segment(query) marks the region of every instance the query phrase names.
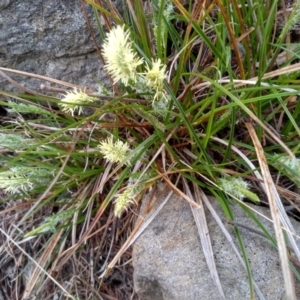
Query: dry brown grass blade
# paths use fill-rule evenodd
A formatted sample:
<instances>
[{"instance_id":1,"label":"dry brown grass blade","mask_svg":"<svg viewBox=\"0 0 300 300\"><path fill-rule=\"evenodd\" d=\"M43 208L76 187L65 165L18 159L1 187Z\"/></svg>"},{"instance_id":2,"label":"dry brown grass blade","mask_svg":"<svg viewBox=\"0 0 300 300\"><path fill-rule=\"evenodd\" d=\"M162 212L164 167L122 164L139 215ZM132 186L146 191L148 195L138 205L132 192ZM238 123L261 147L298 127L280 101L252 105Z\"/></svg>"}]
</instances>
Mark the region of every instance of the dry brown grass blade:
<instances>
[{"instance_id":1,"label":"dry brown grass blade","mask_svg":"<svg viewBox=\"0 0 300 300\"><path fill-rule=\"evenodd\" d=\"M18 75L27 76L33 78L40 79L38 80L46 81L61 85L66 86L71 88L75 88L82 89L82 87L77 85L76 85L66 82L48 77L36 74L31 73L8 68L0 67L0 70L6 72L13 73ZM86 92L91 92L93 91L86 90Z\"/></svg>"},{"instance_id":2,"label":"dry brown grass blade","mask_svg":"<svg viewBox=\"0 0 300 300\"><path fill-rule=\"evenodd\" d=\"M278 191L281 196L282 197L292 205L300 212L300 208L298 207L300 203L300 197L299 193L295 192L292 191L278 185L276 185L276 187Z\"/></svg>"},{"instance_id":3,"label":"dry brown grass blade","mask_svg":"<svg viewBox=\"0 0 300 300\"><path fill-rule=\"evenodd\" d=\"M137 27L139 34L141 34L141 24L139 24L138 19L136 15L135 10L131 1L127 0L126 2L130 11L130 12L135 24Z\"/></svg>"},{"instance_id":4,"label":"dry brown grass blade","mask_svg":"<svg viewBox=\"0 0 300 300\"><path fill-rule=\"evenodd\" d=\"M32 203L28 201L23 203L22 203L14 205L15 206L10 207L0 211L0 216L3 215L5 215L12 211L14 211L18 212L18 213L22 211L29 206L33 205L32 204Z\"/></svg>"},{"instance_id":5,"label":"dry brown grass blade","mask_svg":"<svg viewBox=\"0 0 300 300\"><path fill-rule=\"evenodd\" d=\"M76 207L81 207L86 199L88 199L90 194L91 194L91 189L94 188L90 186L88 182L87 181L79 191L75 194L79 195L76 197L74 194L75 198L74 196L75 200L77 197L78 201L76 204ZM71 234L72 245L73 247L76 243L77 231L78 218L80 214L79 215L79 210L76 210L73 216L72 221L72 236ZM90 216L87 212L82 228L83 231L85 227L85 224L90 222L91 218L87 217ZM93 197L89 199L88 204L88 208L93 202L94 198Z\"/></svg>"},{"instance_id":6,"label":"dry brown grass blade","mask_svg":"<svg viewBox=\"0 0 300 300\"><path fill-rule=\"evenodd\" d=\"M263 79L265 79L279 76L285 74L293 72L295 72L299 71L300 67L300 63L296 63L282 68L277 70L272 71L265 74L262 78ZM258 77L253 77L255 78L251 78L250 80L258 80Z\"/></svg>"},{"instance_id":7,"label":"dry brown grass blade","mask_svg":"<svg viewBox=\"0 0 300 300\"><path fill-rule=\"evenodd\" d=\"M211 242L207 223L205 215L204 207L202 201L199 190L200 188L197 184L193 184L195 195L195 202L199 204L199 207L195 208L191 203L190 205L193 215L198 231L203 251L210 273L215 285L219 292L221 299L226 299L222 287L219 277L214 258L214 255ZM186 193L188 197L192 199L194 198L190 190L185 178L183 178L183 182Z\"/></svg>"},{"instance_id":8,"label":"dry brown grass blade","mask_svg":"<svg viewBox=\"0 0 300 300\"><path fill-rule=\"evenodd\" d=\"M228 35L232 44L233 49L235 53L237 60L238 67L240 72L240 76L242 79L245 78L245 74L241 56L238 49L238 45L235 39L234 33L232 28L231 23L226 12L221 0L216 0L216 2L220 10L222 15L228 31Z\"/></svg>"},{"instance_id":9,"label":"dry brown grass blade","mask_svg":"<svg viewBox=\"0 0 300 300\"><path fill-rule=\"evenodd\" d=\"M123 20L123 15L121 14L116 6L117 5L118 7L119 3L111 0L107 0L106 2L108 7L108 11L114 15L114 17L119 18L117 19ZM102 2L98 0L99 4L99 5L103 6L104 5L100 3ZM102 16L104 15L102 12Z\"/></svg>"},{"instance_id":10,"label":"dry brown grass blade","mask_svg":"<svg viewBox=\"0 0 300 300\"><path fill-rule=\"evenodd\" d=\"M283 12L284 22L285 23L287 23L289 18L289 15L287 11L287 7L285 3L285 0L281 0L281 4ZM291 31L288 31L285 38L285 43L288 50L290 49L290 45L292 44L291 39ZM286 60L289 60L291 57L291 53L290 55L289 51L286 51ZM295 0L294 2L296 2ZM278 15L278 12L277 13Z\"/></svg>"},{"instance_id":11,"label":"dry brown grass blade","mask_svg":"<svg viewBox=\"0 0 300 300\"><path fill-rule=\"evenodd\" d=\"M187 18L188 19L190 19L190 14L188 12L181 3L181 1L177 0L173 0L173 3L183 16Z\"/></svg>"},{"instance_id":12,"label":"dry brown grass blade","mask_svg":"<svg viewBox=\"0 0 300 300\"><path fill-rule=\"evenodd\" d=\"M48 273L44 270L42 266L37 262L19 246L17 242L16 242L4 231L0 228L0 232L3 233L4 236L6 236L7 240L14 244L32 263L36 265L37 269L41 270L40 271L40 273L42 273L53 281L65 294L65 295L71 299L75 300L75 298L71 295L70 295L66 289L62 286ZM25 299L25 294L28 294L28 289L25 290L27 291L25 291L22 299ZM29 299L28 297L27 299Z\"/></svg>"},{"instance_id":13,"label":"dry brown grass blade","mask_svg":"<svg viewBox=\"0 0 300 300\"><path fill-rule=\"evenodd\" d=\"M294 72L298 72L300 68L300 63L296 63L291 65L266 73L261 79L262 80L275 77L286 74ZM195 91L201 88L206 87L211 85L211 82L203 82L201 83L196 85L190 90ZM234 86L235 88L246 84L241 82L237 82ZM254 77L247 80L248 81L258 81L258 77ZM225 81L221 79L222 80L218 81L220 83Z\"/></svg>"},{"instance_id":14,"label":"dry brown grass blade","mask_svg":"<svg viewBox=\"0 0 300 300\"><path fill-rule=\"evenodd\" d=\"M114 258L110 263L104 272L100 277L102 278L108 276L110 272L123 254L135 241L148 226L151 223L161 210L173 194L173 191L170 191L163 201L151 214L147 215L147 218L144 222L144 218L141 218L141 219L137 224L132 232L117 254ZM167 184L166 186L162 188L162 191L166 190Z\"/></svg>"},{"instance_id":15,"label":"dry brown grass blade","mask_svg":"<svg viewBox=\"0 0 300 300\"><path fill-rule=\"evenodd\" d=\"M100 47L98 45L97 41L96 36L94 33L93 27L90 21L90 18L88 17L88 13L85 5L84 4L85 1L83 0L81 0L81 8L87 25L89 33L94 45L98 55L103 65L104 63L104 59L103 59Z\"/></svg>"},{"instance_id":16,"label":"dry brown grass blade","mask_svg":"<svg viewBox=\"0 0 300 300\"><path fill-rule=\"evenodd\" d=\"M30 94L36 95L43 96L43 94L38 93L30 89L23 86L16 81L14 80L3 72L4 71L0 71L0 75L3 77L14 86L21 90L23 91L21 92L26 92Z\"/></svg>"},{"instance_id":17,"label":"dry brown grass blade","mask_svg":"<svg viewBox=\"0 0 300 300\"><path fill-rule=\"evenodd\" d=\"M292 274L289 266L289 262L288 255L283 233L281 226L279 209L277 203L275 193L274 195L275 186L270 173L264 153L262 146L259 141L253 127L250 123L245 123L248 130L252 140L255 147L261 170L265 185L266 192L269 202L271 214L273 221L275 233L282 269L287 299L296 299L295 287L294 287Z\"/></svg>"},{"instance_id":18,"label":"dry brown grass blade","mask_svg":"<svg viewBox=\"0 0 300 300\"><path fill-rule=\"evenodd\" d=\"M31 296L34 290L41 281L42 276L41 278L42 269L44 269L50 258L53 253L54 249L60 241L61 237L64 232L64 230L59 230L61 231L56 232L51 241L45 249L37 261L37 263L35 267L31 273L23 295L23 299L26 299Z\"/></svg>"},{"instance_id":19,"label":"dry brown grass blade","mask_svg":"<svg viewBox=\"0 0 300 300\"><path fill-rule=\"evenodd\" d=\"M190 197L184 193L173 184L163 173L160 173L170 188L171 189L180 197L186 200L191 206L195 208L199 208L200 206L200 205L196 203L196 202L192 200L192 197Z\"/></svg>"}]
</instances>

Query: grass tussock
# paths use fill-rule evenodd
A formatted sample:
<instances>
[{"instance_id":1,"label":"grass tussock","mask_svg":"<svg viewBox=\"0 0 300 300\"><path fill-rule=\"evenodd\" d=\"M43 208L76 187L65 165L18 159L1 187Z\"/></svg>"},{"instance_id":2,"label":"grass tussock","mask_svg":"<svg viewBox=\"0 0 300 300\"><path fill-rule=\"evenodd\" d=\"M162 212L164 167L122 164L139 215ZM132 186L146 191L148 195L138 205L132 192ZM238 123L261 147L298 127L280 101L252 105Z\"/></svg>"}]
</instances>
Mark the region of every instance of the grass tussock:
<instances>
[{"instance_id":1,"label":"grass tussock","mask_svg":"<svg viewBox=\"0 0 300 300\"><path fill-rule=\"evenodd\" d=\"M135 224L138 214L138 207L144 193L158 182L164 181L169 188L190 202L202 241L212 277L220 293L220 298L224 296L211 251L210 236L204 237L201 230L206 227L204 214L193 210L206 202L205 194L214 195L218 199L229 219L234 220L229 204L236 203L242 205L244 200L270 206L276 237L266 234L274 246L278 248L284 274L284 281L288 299L295 299L292 276L300 276L289 272L289 259L286 249L287 240L300 261L300 253L295 241L296 235L286 212L299 214L298 195L300 181L299 148L299 131L300 105L297 100L300 88L299 75L299 53L297 25L300 8L300 1L295 1L291 10L288 1L205 1L185 2L174 0L133 1L125 1L121 9L108 0L103 4L99 1L86 0L86 5L91 6L98 24L98 32L92 32L92 37L101 36L101 43L95 46L112 86L102 86L99 82L97 90L15 70L0 68L0 74L9 79L10 72L42 80L43 93L24 89L17 93L1 91L0 105L6 109L7 115L0 120L0 168L1 212L0 237L1 293L8 299L24 299L34 295L41 299L53 299L55 295L72 299L138 299L133 291L131 277L130 246L141 230ZM247 271L252 298L255 289L242 238L237 227L236 232L244 265Z\"/></svg>"}]
</instances>

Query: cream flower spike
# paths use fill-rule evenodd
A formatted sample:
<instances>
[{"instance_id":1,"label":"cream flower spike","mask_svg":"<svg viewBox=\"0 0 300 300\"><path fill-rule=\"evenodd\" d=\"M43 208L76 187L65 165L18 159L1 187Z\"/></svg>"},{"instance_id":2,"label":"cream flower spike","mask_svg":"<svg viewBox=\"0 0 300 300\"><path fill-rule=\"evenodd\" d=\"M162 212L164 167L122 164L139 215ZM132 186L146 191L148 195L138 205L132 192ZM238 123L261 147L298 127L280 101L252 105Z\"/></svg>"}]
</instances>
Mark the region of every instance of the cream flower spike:
<instances>
[{"instance_id":1,"label":"cream flower spike","mask_svg":"<svg viewBox=\"0 0 300 300\"><path fill-rule=\"evenodd\" d=\"M137 77L137 73L136 68L143 63L143 60L138 58L136 53L133 52L132 45L132 41L130 41L129 30L125 31L124 26L118 26L112 29L108 34L103 46L102 54L106 61L105 67L112 77L115 83L120 81L127 86L129 79L136 83Z\"/></svg>"},{"instance_id":2,"label":"cream flower spike","mask_svg":"<svg viewBox=\"0 0 300 300\"><path fill-rule=\"evenodd\" d=\"M146 81L147 79L147 84L152 87L155 91L156 93L154 97L154 99L160 98L159 97L162 93L163 95L163 81L166 77L166 67L163 63L162 65L160 58L156 60L152 60L152 67L147 66L147 72L145 73Z\"/></svg>"},{"instance_id":3,"label":"cream flower spike","mask_svg":"<svg viewBox=\"0 0 300 300\"><path fill-rule=\"evenodd\" d=\"M69 92L61 99L61 103L59 104L63 112L69 113L73 116L74 116L75 111L79 110L78 111L79 116L83 111L82 109L82 105L85 105L93 102L97 100L97 98L89 96L84 92L75 88L74 90Z\"/></svg>"},{"instance_id":4,"label":"cream flower spike","mask_svg":"<svg viewBox=\"0 0 300 300\"><path fill-rule=\"evenodd\" d=\"M127 188L122 194L118 194L116 195L117 199L113 202L115 203L114 212L115 216L120 217L123 211L125 210L127 211L129 205L135 202L133 198L133 189L131 188Z\"/></svg>"},{"instance_id":5,"label":"cream flower spike","mask_svg":"<svg viewBox=\"0 0 300 300\"><path fill-rule=\"evenodd\" d=\"M130 151L130 149L129 145L125 142L125 143L120 140L113 142L113 137L109 137L106 141L101 142L99 146L98 145L99 150L104 157L106 159L110 162L114 163L118 163L121 165L127 164L128 166L130 163L129 157L128 155Z\"/></svg>"}]
</instances>

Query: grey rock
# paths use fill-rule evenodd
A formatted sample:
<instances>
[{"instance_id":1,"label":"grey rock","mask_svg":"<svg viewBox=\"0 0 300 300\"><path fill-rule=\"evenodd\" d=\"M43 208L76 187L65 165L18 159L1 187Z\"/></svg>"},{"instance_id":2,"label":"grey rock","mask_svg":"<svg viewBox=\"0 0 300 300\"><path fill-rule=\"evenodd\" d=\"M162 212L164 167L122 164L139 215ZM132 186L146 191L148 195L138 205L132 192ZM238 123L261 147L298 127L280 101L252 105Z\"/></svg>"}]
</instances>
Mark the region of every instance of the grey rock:
<instances>
[{"instance_id":1,"label":"grey rock","mask_svg":"<svg viewBox=\"0 0 300 300\"><path fill-rule=\"evenodd\" d=\"M212 280L204 257L195 223L188 203L174 195L134 244L133 249L134 283L135 290L142 300L177 300L221 299ZM285 299L285 294L280 262L277 251L266 238L246 229L240 228L243 237L252 271L253 278L259 287L265 299ZM239 300L244 299L250 299L249 285L245 271L239 262L230 245L213 218L207 210L206 216L213 248L215 260L223 290L227 299ZM234 204L232 208L236 221L253 228L257 228L253 222L238 205ZM210 197L211 203L218 214L225 221L223 212L217 200ZM156 193L153 199L150 195L143 199L140 215L144 212L151 198L154 203L158 197ZM251 207L270 218L269 209L258 206ZM272 224L263 218L257 216L269 231L273 232ZM234 230L231 224L225 226L234 238ZM295 229L298 233L300 228L298 223L292 220ZM300 295L298 282L296 285L298 297Z\"/></svg>"},{"instance_id":2,"label":"grey rock","mask_svg":"<svg viewBox=\"0 0 300 300\"><path fill-rule=\"evenodd\" d=\"M40 0L33 1L25 0L9 1L2 0L0 4L0 66L42 75L80 85L85 86L89 86L95 84L95 79L103 81L106 76L102 69L101 64L93 43L81 8L80 1L62 0L50 0L46 1ZM23 85L34 90L38 90L41 83L45 83L35 79L21 76L17 76L7 73L11 77L18 82ZM13 90L13 86L9 83L0 75L0 89ZM89 15L93 21L94 17L91 8L85 4L88 10ZM101 44L97 36L98 44ZM97 34L97 29L93 32Z\"/></svg>"},{"instance_id":3,"label":"grey rock","mask_svg":"<svg viewBox=\"0 0 300 300\"><path fill-rule=\"evenodd\" d=\"M11 0L0 0L0 9L3 9L8 6L11 2Z\"/></svg>"}]
</instances>

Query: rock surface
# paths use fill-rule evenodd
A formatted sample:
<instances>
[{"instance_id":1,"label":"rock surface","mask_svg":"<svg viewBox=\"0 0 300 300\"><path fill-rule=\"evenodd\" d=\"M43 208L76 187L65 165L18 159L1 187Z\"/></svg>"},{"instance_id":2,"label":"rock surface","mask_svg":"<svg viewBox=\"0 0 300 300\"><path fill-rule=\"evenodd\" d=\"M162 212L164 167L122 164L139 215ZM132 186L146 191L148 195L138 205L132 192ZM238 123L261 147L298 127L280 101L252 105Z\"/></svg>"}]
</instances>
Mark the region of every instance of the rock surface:
<instances>
[{"instance_id":1,"label":"rock surface","mask_svg":"<svg viewBox=\"0 0 300 300\"><path fill-rule=\"evenodd\" d=\"M90 35L83 13L80 1L60 0L50 0L46 1L40 0L33 1L25 0L18 0L14 1L8 0L0 0L0 66L42 75L83 86L89 86L95 84L95 79L102 81L106 76L102 70L101 64ZM33 90L38 90L41 83L45 83L38 80L22 76L16 76L10 73L6 73L19 83ZM6 81L0 74L0 89L9 90L15 90L11 84ZM91 20L95 19L92 12L91 7L85 4ZM93 32L97 34L97 29Z\"/></svg>"},{"instance_id":2,"label":"rock surface","mask_svg":"<svg viewBox=\"0 0 300 300\"><path fill-rule=\"evenodd\" d=\"M161 211L135 243L133 249L134 283L135 289L142 300L197 300L202 299L219 300L220 296L212 281L201 247L199 237L189 204L184 200L173 195ZM246 248L254 280L259 287L265 299L285 299L285 293L280 263L277 252L266 238L248 230L240 228ZM250 299L249 285L245 271L239 262L230 245L211 215L207 210L206 216L216 263L220 279L226 299ZM237 222L256 228L255 224L246 215L238 204L231 207ZM225 221L224 215L216 199L209 198L218 215ZM257 206L252 206L265 216L270 216L269 209ZM262 217L257 216L269 231L273 233L272 225ZM151 196L146 196L143 201L141 212L142 213L150 200ZM234 230L231 224L225 226L234 237ZM292 221L297 233L300 228L299 223ZM296 284L297 292L299 298L299 285ZM158 194L151 200L155 201Z\"/></svg>"}]
</instances>

